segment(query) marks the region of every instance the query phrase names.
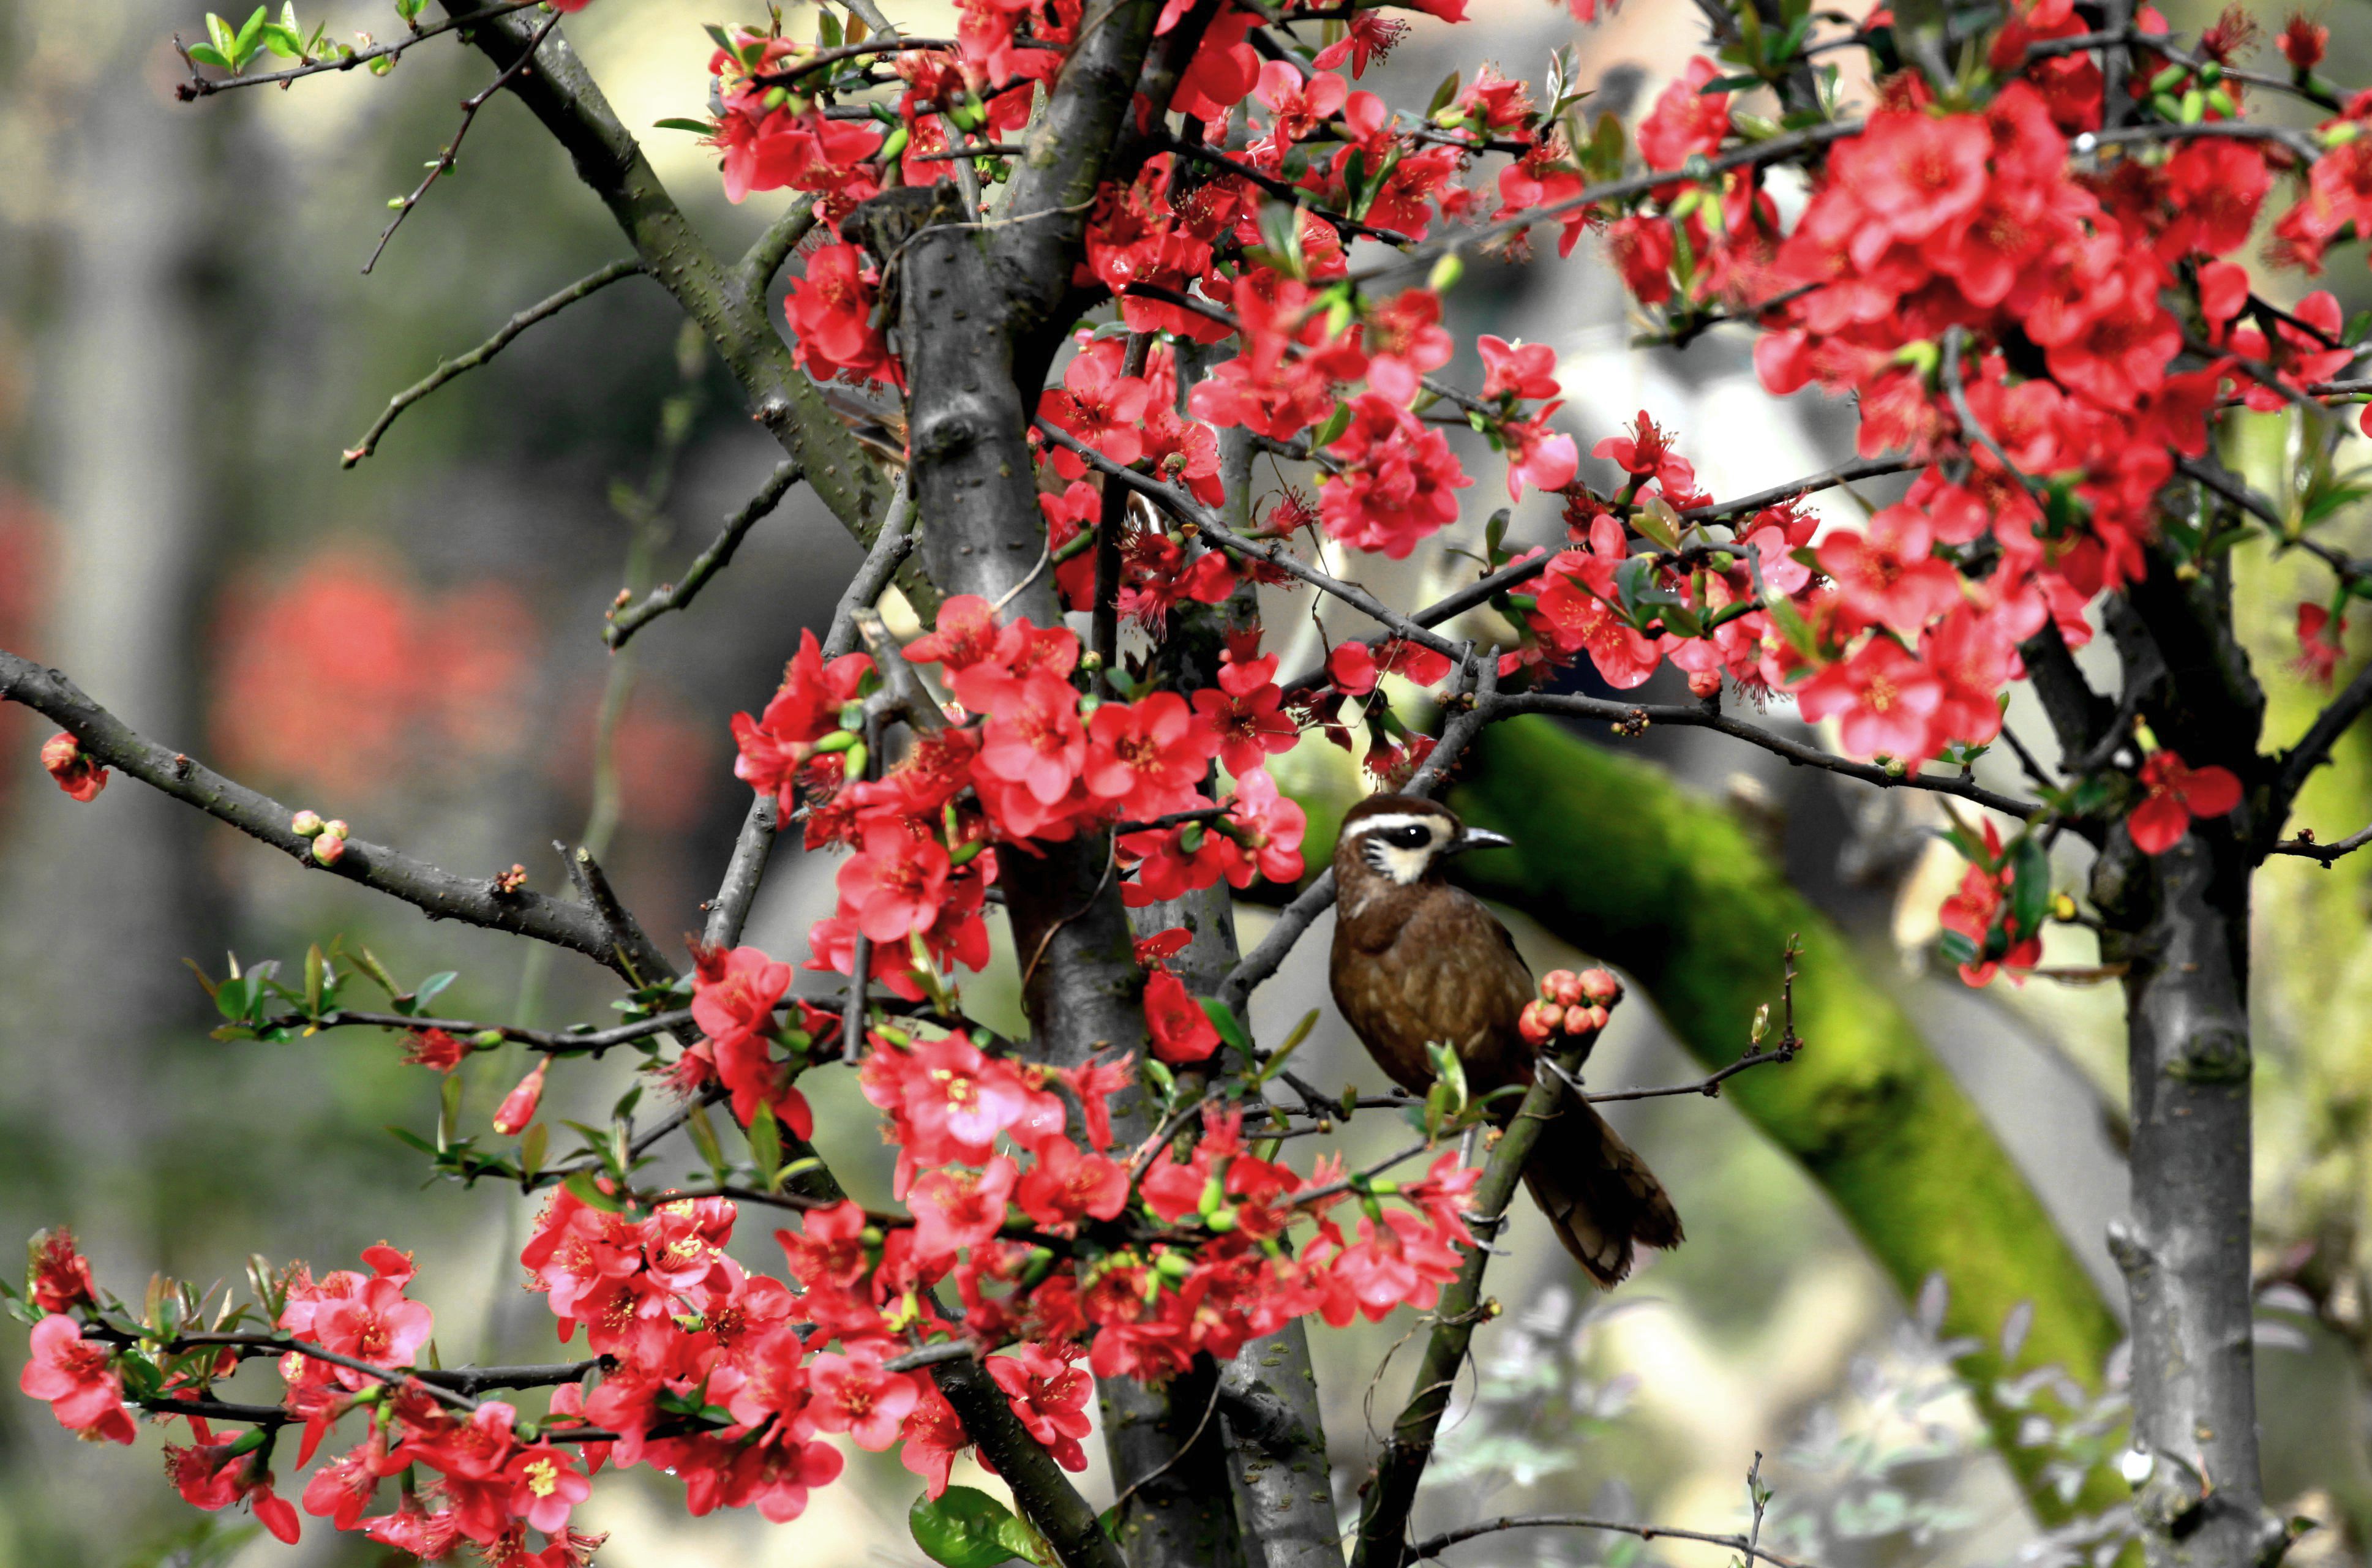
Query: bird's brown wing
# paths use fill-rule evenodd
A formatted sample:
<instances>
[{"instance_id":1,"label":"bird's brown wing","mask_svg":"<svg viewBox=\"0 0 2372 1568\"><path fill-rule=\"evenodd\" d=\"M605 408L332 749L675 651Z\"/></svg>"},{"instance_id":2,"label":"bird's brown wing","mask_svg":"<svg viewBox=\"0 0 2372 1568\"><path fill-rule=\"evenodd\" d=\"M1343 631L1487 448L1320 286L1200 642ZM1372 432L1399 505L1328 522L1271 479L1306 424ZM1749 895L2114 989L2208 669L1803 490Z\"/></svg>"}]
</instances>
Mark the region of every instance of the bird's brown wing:
<instances>
[{"instance_id":1,"label":"bird's brown wing","mask_svg":"<svg viewBox=\"0 0 2372 1568\"><path fill-rule=\"evenodd\" d=\"M1532 979L1506 929L1481 901L1460 890L1435 884L1387 892L1396 907L1344 912L1337 927L1330 975L1337 1005L1378 1063L1401 1086L1421 1091L1434 1076L1425 1048L1431 1040L1451 1043L1464 1061L1473 1093L1530 1081L1530 1061L1515 1026L1532 992Z\"/></svg>"}]
</instances>

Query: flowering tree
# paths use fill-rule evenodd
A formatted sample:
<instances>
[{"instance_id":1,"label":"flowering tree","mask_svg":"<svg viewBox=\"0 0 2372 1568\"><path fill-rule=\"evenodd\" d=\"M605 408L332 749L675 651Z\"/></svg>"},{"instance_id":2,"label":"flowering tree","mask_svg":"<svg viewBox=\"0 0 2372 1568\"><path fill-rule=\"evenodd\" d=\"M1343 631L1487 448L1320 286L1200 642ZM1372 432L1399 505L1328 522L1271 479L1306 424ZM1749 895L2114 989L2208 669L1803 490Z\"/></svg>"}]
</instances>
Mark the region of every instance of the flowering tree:
<instances>
[{"instance_id":1,"label":"flowering tree","mask_svg":"<svg viewBox=\"0 0 2372 1568\"><path fill-rule=\"evenodd\" d=\"M358 1271L260 1270L238 1302L161 1284L136 1308L104 1292L63 1233L37 1242L23 1388L79 1433L129 1442L131 1407L186 1426L171 1476L200 1508L243 1503L285 1539L300 1528L274 1468L304 1469L304 1512L431 1560L467 1539L494 1562L588 1561L571 1516L604 1466L654 1465L681 1479L692 1512L746 1505L787 1521L843 1467L833 1438L900 1455L922 1482L916 1537L942 1562L1341 1564L1304 1327L1412 1307L1433 1318L1414 1389L1363 1490L1353 1568L1399 1568L1414 1492L1482 1304L1484 1248L1567 1074L1604 1024L1611 977L1550 975L1526 1022L1549 1061L1521 1106L1470 1103L1454 1071L1421 1101L1331 1101L1247 1030L1248 1001L1331 898L1320 875L1250 955L1235 947L1230 891L1302 878L1304 815L1266 770L1296 744L1355 746L1378 781L1430 791L1482 726L1520 714L1705 727L1854 780L1943 796L1969 867L1942 920L1970 984L2035 970L2046 923L2088 925L2126 993L2132 1050L2134 1216L2112 1238L2134 1297L2133 1516L2156 1562L2271 1562L2286 1538L2262 1504L2250 1369L2248 921L2251 869L2276 853L2330 862L2367 841L2284 837L2296 792L2372 698L2359 674L2285 749L2265 749L2259 687L2232 630L2233 548L2253 539L2327 564L2329 598L2297 609L2302 664L2328 682L2365 568L2318 533L2362 494L2334 465L2357 339L2324 292L2283 309L2234 258L2269 219L2263 272L2311 272L2372 222L2372 107L2318 78L2323 29L2291 20L2273 75L2241 68L2260 40L2238 11L2187 42L2131 3L1902 4L1854 24L1797 0L1706 0L1713 41L1633 128L1591 110L1560 58L1538 83L1482 67L1415 113L1355 85L1408 28L1382 8L1210 0L964 0L955 38L911 37L869 0L715 32L706 119L728 194L796 193L746 257L720 258L687 223L557 29L586 0L399 5L404 35L353 49L264 11L187 47L186 99L369 65L451 32L495 72L378 241L382 251L499 90L541 119L634 248L393 402L348 464L412 401L594 289L647 273L701 329L789 460L679 584L612 611L610 645L692 599L756 519L803 480L869 550L823 640L804 633L773 699L733 724L750 817L681 975L580 852L574 900L443 870L264 796L128 729L59 673L0 653L0 692L62 725L41 756L61 788L93 805L119 770L333 876L606 963L631 993L624 1023L555 1032L438 1016L435 993L338 950L211 982L232 1037L390 1028L448 1085L435 1170L549 1192L522 1258L581 1362L436 1370L407 1254L374 1247ZM1664 343L1736 325L1773 393L1815 385L1858 405L1857 457L1762 495L1715 498L1651 410L1591 445L1610 483L1587 482L1546 348L1481 337L1467 366L1440 318L1468 255L1526 262L1536 238L1602 247ZM832 1177L798 1079L853 1069L899 1150L892 1208L860 1204ZM785 958L738 943L777 835L844 857L836 912ZM639 1122L634 1098L559 1159L538 1111L548 1074L628 1047L676 1107ZM1424 1175L1286 1161L1282 1143L1379 1102L1411 1113ZM1479 579L1431 606L1390 606L1327 563L1457 546L1482 561ZM959 977L986 964L990 902L1011 923L1030 1034L1001 1040L964 1014ZM1262 607L1315 594L1366 622L1307 671L1262 650ZM1558 494L1568 539L1512 551L1446 428L1488 443L1483 489ZM507 1041L537 1055L484 1135L459 1123L456 1065ZM2218 432L2245 409L2295 422L2280 472L2243 475L2217 457ZM1818 531L1807 495L1893 474L1900 495L1858 530ZM1102 1517L1074 1488L1093 1383L1122 1497ZM788 1285L724 1254L743 1207L780 1210ZM1570 667L1630 690L1671 665L1694 701L1651 705L1560 691ZM1833 726L1834 752L1738 714L1784 698ZM2054 733L2031 747L2004 727L2005 691L2030 680ZM1385 674L1439 691L1435 735L1378 699ZM948 1482L967 1448L1009 1482L1019 1513ZM895 578L930 631L901 647L871 608ZM2073 654L2104 630L2122 673L2096 691ZM794 960L849 982L828 1005L790 995ZM1294 465L1314 492L1255 482L1255 453ZM230 1385L257 1358L281 1378L268 1403ZM2057 843L2089 861L2082 890L2052 884ZM1451 1150L1479 1121L1505 1125L1470 1167ZM1733 1071L1793 1052L1757 1031ZM767 291L796 260L782 322Z\"/></svg>"}]
</instances>

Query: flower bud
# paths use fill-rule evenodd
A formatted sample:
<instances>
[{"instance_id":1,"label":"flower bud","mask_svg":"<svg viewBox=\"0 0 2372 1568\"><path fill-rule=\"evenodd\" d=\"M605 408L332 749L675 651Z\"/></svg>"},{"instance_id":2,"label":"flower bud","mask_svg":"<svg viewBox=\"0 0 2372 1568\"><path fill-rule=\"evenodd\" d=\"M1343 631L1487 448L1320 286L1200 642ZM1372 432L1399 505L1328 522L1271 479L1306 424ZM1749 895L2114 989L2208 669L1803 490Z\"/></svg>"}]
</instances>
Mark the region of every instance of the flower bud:
<instances>
[{"instance_id":1,"label":"flower bud","mask_svg":"<svg viewBox=\"0 0 2372 1568\"><path fill-rule=\"evenodd\" d=\"M1578 975L1572 970L1560 969L1548 972L1540 979L1540 994L1545 1000L1565 1007L1571 1005L1582 998Z\"/></svg>"},{"instance_id":2,"label":"flower bud","mask_svg":"<svg viewBox=\"0 0 2372 1568\"><path fill-rule=\"evenodd\" d=\"M1722 691L1723 676L1720 670L1692 671L1688 677L1688 687L1692 695L1701 699L1715 696Z\"/></svg>"},{"instance_id":3,"label":"flower bud","mask_svg":"<svg viewBox=\"0 0 2372 1568\"><path fill-rule=\"evenodd\" d=\"M1610 1007L1619 1002L1623 994L1622 985L1610 971L1599 967L1594 967L1580 973L1579 981L1582 993L1592 1003L1601 1007Z\"/></svg>"},{"instance_id":4,"label":"flower bud","mask_svg":"<svg viewBox=\"0 0 2372 1568\"><path fill-rule=\"evenodd\" d=\"M1463 261L1455 251L1444 255L1436 261L1428 277L1427 288L1437 296L1454 288L1463 275Z\"/></svg>"},{"instance_id":5,"label":"flower bud","mask_svg":"<svg viewBox=\"0 0 2372 1568\"><path fill-rule=\"evenodd\" d=\"M539 1061L535 1067L504 1099L494 1115L492 1125L497 1135L511 1136L521 1132L535 1118L549 1065L549 1058Z\"/></svg>"},{"instance_id":6,"label":"flower bud","mask_svg":"<svg viewBox=\"0 0 2372 1568\"><path fill-rule=\"evenodd\" d=\"M330 819L323 824L323 831L343 838L350 836L349 825L342 819Z\"/></svg>"},{"instance_id":7,"label":"flower bud","mask_svg":"<svg viewBox=\"0 0 2372 1568\"><path fill-rule=\"evenodd\" d=\"M304 809L296 813L291 819L290 828L296 835L309 839L316 837L323 831L326 825L323 819L316 812L310 809Z\"/></svg>"},{"instance_id":8,"label":"flower bud","mask_svg":"<svg viewBox=\"0 0 2372 1568\"><path fill-rule=\"evenodd\" d=\"M341 834L325 830L312 840L311 855L316 862L324 866L333 865L343 857L346 848L346 839Z\"/></svg>"},{"instance_id":9,"label":"flower bud","mask_svg":"<svg viewBox=\"0 0 2372 1568\"><path fill-rule=\"evenodd\" d=\"M1526 1006L1519 1017L1518 1033L1526 1041L1537 1045L1544 1043L1562 1025L1564 1011L1556 1003L1546 1001L1534 1001Z\"/></svg>"}]
</instances>

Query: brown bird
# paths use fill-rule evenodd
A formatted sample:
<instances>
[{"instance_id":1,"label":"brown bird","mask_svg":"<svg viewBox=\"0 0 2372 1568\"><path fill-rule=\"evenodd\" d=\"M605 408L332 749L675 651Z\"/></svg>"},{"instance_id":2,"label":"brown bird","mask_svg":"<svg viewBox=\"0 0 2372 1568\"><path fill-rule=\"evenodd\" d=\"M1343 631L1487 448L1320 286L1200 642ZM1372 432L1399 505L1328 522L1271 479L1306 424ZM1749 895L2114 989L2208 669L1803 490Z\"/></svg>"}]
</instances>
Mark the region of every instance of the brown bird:
<instances>
[{"instance_id":1,"label":"brown bird","mask_svg":"<svg viewBox=\"0 0 2372 1568\"><path fill-rule=\"evenodd\" d=\"M1445 881L1446 864L1459 851L1511 844L1503 835L1466 827L1444 806L1414 796L1370 796L1347 813L1334 854L1338 918L1331 957L1331 986L1339 1008L1381 1069L1404 1088L1422 1093L1434 1078L1427 1042L1446 1042L1457 1051L1474 1098L1506 1086L1528 1088L1535 1079L1538 1050L1519 1034L1518 1018L1538 992L1509 933L1480 900ZM1523 1177L1566 1248L1601 1289L1619 1283L1632 1267L1634 1244L1669 1249L1682 1241L1682 1226L1667 1193L1642 1160L1570 1086L1553 1125L1535 1146ZM1517 1096L1496 1101L1504 1123Z\"/></svg>"}]
</instances>

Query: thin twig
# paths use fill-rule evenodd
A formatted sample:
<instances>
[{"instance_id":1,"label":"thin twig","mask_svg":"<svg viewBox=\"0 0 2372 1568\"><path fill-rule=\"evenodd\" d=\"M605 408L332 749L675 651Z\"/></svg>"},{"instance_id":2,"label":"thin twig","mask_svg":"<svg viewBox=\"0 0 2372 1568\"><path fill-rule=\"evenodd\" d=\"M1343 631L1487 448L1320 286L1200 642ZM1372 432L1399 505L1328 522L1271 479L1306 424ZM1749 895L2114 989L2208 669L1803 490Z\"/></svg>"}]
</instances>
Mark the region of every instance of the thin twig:
<instances>
[{"instance_id":1,"label":"thin twig","mask_svg":"<svg viewBox=\"0 0 2372 1568\"><path fill-rule=\"evenodd\" d=\"M663 586L636 601L610 612L602 637L610 651L621 649L642 627L661 615L686 608L710 580L728 564L747 534L775 509L792 486L803 478L803 468L796 459L780 462L760 491L725 520L719 535L689 564L680 581Z\"/></svg>"},{"instance_id":2,"label":"thin twig","mask_svg":"<svg viewBox=\"0 0 2372 1568\"><path fill-rule=\"evenodd\" d=\"M1954 796L2012 816L2030 820L2047 810L2041 804L2002 795L1959 776L1896 772L1874 763L1856 762L1699 706L1670 704L1634 704L1581 695L1528 692L1499 695L1489 703L1494 714L1544 713L1631 726L1659 724L1710 728L1768 750L1794 763L1811 766L1880 787L1910 788Z\"/></svg>"},{"instance_id":3,"label":"thin twig","mask_svg":"<svg viewBox=\"0 0 2372 1568\"><path fill-rule=\"evenodd\" d=\"M399 200L395 217L388 225L361 272L370 274L399 227L438 179L455 167L458 151L480 110L494 95L529 68L541 45L561 20L562 13L555 11L535 30L518 59L506 67L484 88L461 102L462 117L454 137L430 164L426 174L412 192Z\"/></svg>"},{"instance_id":4,"label":"thin twig","mask_svg":"<svg viewBox=\"0 0 2372 1568\"><path fill-rule=\"evenodd\" d=\"M689 1011L673 1011L604 1030L572 1033L467 1020L340 1008L313 1016L295 1013L264 1020L262 1027L317 1030L351 1027L375 1028L416 1033L436 1028L458 1039L492 1033L540 1053L599 1055L611 1049L691 1024Z\"/></svg>"},{"instance_id":5,"label":"thin twig","mask_svg":"<svg viewBox=\"0 0 2372 1568\"><path fill-rule=\"evenodd\" d=\"M1413 1558L1433 1557L1452 1545L1500 1531L1523 1528L1570 1528L1600 1530L1628 1534L1648 1541L1663 1539L1695 1541L1725 1548L1781 1568L1810 1568L1807 1563L1766 1551L1741 1534L1722 1535L1659 1526L1636 1524L1578 1515L1506 1516L1425 1539L1411 1550Z\"/></svg>"},{"instance_id":6,"label":"thin twig","mask_svg":"<svg viewBox=\"0 0 2372 1568\"><path fill-rule=\"evenodd\" d=\"M2317 860L2326 870L2339 859L2372 842L2372 824L2344 839L2327 844L2317 842L2309 831L2302 831L2296 838L2280 842L2272 847L2270 854L2299 856Z\"/></svg>"},{"instance_id":7,"label":"thin twig","mask_svg":"<svg viewBox=\"0 0 2372 1568\"><path fill-rule=\"evenodd\" d=\"M493 878L467 879L388 847L349 835L336 863L324 866L313 856L313 842L291 830L292 808L138 734L74 685L65 676L0 650L0 697L40 712L74 735L87 754L279 850L307 869L364 884L413 904L428 915L535 937L614 966L610 933L595 911L526 889L503 892Z\"/></svg>"},{"instance_id":8,"label":"thin twig","mask_svg":"<svg viewBox=\"0 0 2372 1568\"><path fill-rule=\"evenodd\" d=\"M176 86L176 98L184 102L239 88L288 83L320 74L348 71L375 61L397 57L415 45L441 34L506 16L541 4L543 0L511 0L481 10L414 29L408 37L331 59L305 62L296 66L263 74L208 80L192 71L190 79Z\"/></svg>"},{"instance_id":9,"label":"thin twig","mask_svg":"<svg viewBox=\"0 0 2372 1568\"><path fill-rule=\"evenodd\" d=\"M378 442L402 412L463 374L483 365L528 329L622 279L644 274L646 270L638 258L614 261L511 317L503 326L477 347L450 361L442 361L429 376L392 396L388 405L355 446L341 452L341 467L348 470L373 454Z\"/></svg>"}]
</instances>

